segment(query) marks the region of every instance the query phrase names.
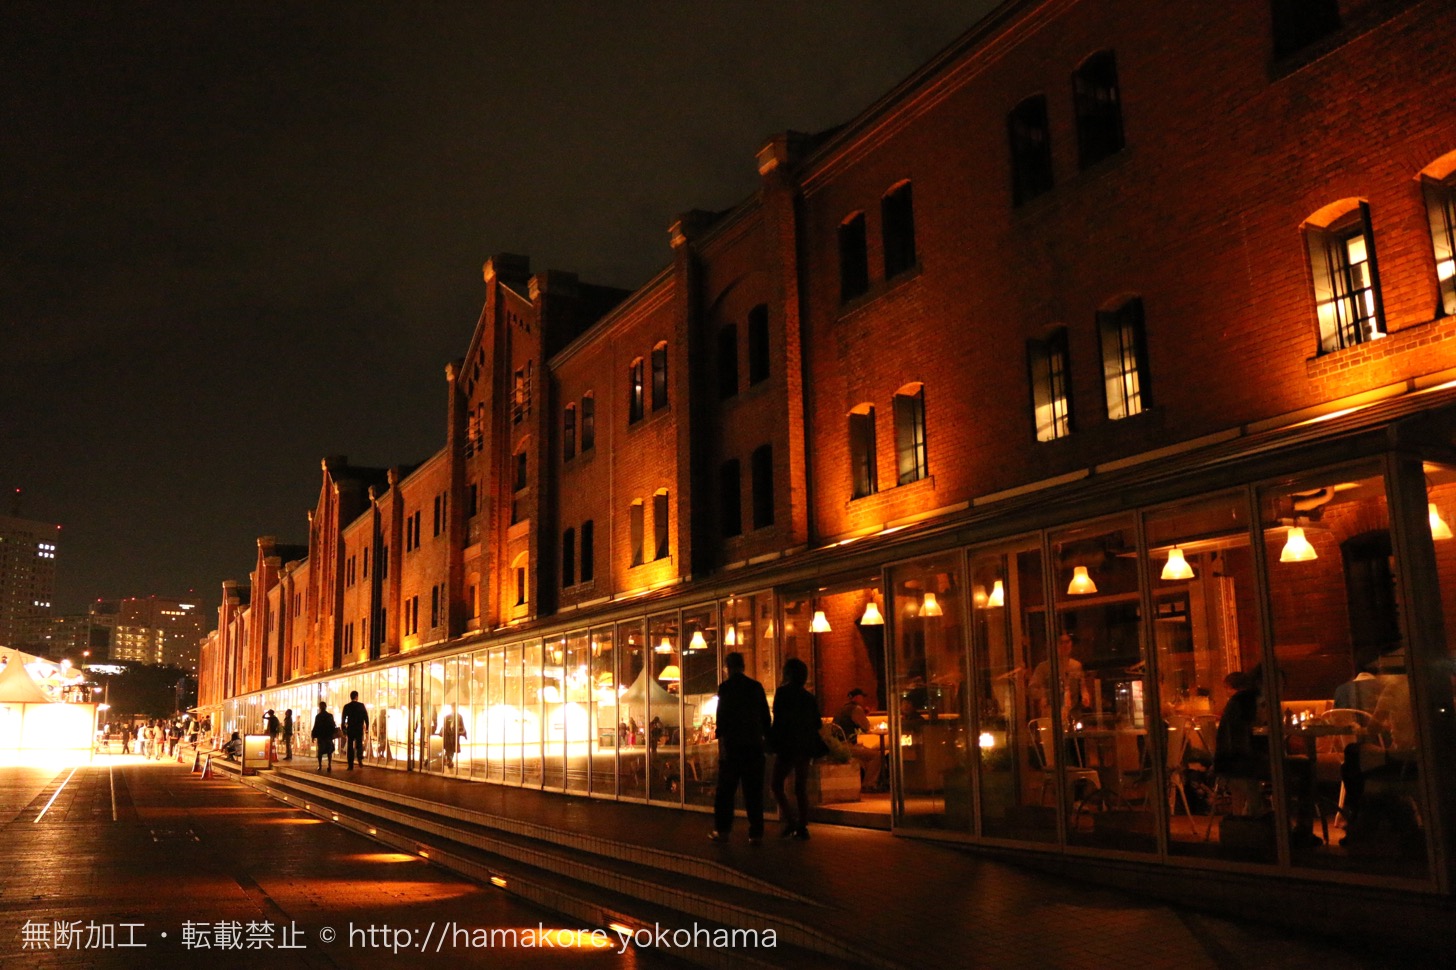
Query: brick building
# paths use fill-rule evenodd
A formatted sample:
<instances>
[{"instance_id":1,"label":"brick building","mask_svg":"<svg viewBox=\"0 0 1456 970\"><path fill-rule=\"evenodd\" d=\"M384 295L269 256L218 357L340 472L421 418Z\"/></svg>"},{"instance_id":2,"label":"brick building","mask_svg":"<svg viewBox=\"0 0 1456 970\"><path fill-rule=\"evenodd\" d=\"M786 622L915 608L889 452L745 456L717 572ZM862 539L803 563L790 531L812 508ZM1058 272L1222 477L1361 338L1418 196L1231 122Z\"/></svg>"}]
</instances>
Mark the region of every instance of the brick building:
<instances>
[{"instance_id":1,"label":"brick building","mask_svg":"<svg viewBox=\"0 0 1456 970\"><path fill-rule=\"evenodd\" d=\"M1456 867L1456 732L1447 626L1456 602L1456 270L1456 8L1436 0L1275 0L1207 13L1189 4L1012 1L846 125L818 135L782 134L758 152L759 191L727 213L686 213L670 227L671 263L636 292L619 293L500 254L484 265L485 307L460 359L445 368L450 395L444 447L418 465L373 472L328 459L305 550L261 543L250 587L230 585L203 659L202 701L251 726L265 707L306 710L356 689L380 714L376 754L403 768L691 808L712 802L715 691L723 653L737 649L769 686L785 658L805 659L827 715L860 686L875 709L865 743L886 760L890 793L865 795L895 828L1082 864L1145 862L1145 874L1213 870L1448 894ZM1251 771L1214 770L1218 712L1244 690L1261 696L1250 743L1265 754ZM465 717L471 744L443 758L441 727L453 712ZM1336 703L1360 674L1382 688L1363 709ZM1345 785L1367 775L1372 793L1362 816Z\"/></svg>"}]
</instances>

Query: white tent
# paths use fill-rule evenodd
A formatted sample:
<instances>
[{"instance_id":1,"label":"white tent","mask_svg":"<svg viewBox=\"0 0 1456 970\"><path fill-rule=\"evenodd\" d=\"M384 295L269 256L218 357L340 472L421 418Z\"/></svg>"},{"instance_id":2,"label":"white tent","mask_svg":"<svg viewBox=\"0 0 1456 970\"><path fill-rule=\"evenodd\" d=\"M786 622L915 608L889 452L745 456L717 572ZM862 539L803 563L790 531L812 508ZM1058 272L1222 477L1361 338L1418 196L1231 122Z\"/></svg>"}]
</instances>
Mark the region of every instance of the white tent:
<instances>
[{"instance_id":1,"label":"white tent","mask_svg":"<svg viewBox=\"0 0 1456 970\"><path fill-rule=\"evenodd\" d=\"M10 652L0 673L0 750L17 751L76 751L89 752L93 746L96 710L94 703L70 704L52 701L36 683L25 667L22 654Z\"/></svg>"},{"instance_id":2,"label":"white tent","mask_svg":"<svg viewBox=\"0 0 1456 970\"><path fill-rule=\"evenodd\" d=\"M623 707L630 707L636 709L645 709L650 700L651 715L659 718L664 726L676 727L680 725L678 698L663 688L651 674L649 667L644 667L634 682L618 696L618 704Z\"/></svg>"}]
</instances>

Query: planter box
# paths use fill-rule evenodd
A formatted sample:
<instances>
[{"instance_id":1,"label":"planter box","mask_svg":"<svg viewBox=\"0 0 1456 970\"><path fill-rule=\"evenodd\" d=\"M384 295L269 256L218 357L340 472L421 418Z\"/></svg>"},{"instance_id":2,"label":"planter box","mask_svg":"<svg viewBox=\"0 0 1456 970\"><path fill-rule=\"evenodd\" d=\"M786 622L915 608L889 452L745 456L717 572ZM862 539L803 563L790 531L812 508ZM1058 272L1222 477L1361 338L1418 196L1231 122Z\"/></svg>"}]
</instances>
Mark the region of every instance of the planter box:
<instances>
[{"instance_id":1,"label":"planter box","mask_svg":"<svg viewBox=\"0 0 1456 970\"><path fill-rule=\"evenodd\" d=\"M861 782L859 764L852 761L845 764L829 762L816 762L812 764L809 779L809 799L811 805L845 802L856 802L861 800Z\"/></svg>"}]
</instances>

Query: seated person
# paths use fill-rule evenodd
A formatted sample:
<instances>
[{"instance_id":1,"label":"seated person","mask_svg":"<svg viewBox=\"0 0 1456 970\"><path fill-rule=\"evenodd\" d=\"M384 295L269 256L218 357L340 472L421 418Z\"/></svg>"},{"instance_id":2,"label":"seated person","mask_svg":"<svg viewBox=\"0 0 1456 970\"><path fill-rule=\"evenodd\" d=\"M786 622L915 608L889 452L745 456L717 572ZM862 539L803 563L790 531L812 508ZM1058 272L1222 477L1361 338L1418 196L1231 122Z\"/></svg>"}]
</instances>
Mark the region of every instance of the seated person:
<instances>
[{"instance_id":1,"label":"seated person","mask_svg":"<svg viewBox=\"0 0 1456 970\"><path fill-rule=\"evenodd\" d=\"M243 742L238 731L233 731L230 740L223 747L224 753L228 760L237 761L241 754L243 749Z\"/></svg>"},{"instance_id":2,"label":"seated person","mask_svg":"<svg viewBox=\"0 0 1456 970\"><path fill-rule=\"evenodd\" d=\"M834 719L834 724L840 728L849 744L850 754L860 765L863 776L862 786L867 792L879 789L883 761L879 748L866 747L857 743L858 733L873 733L864 704L865 691L857 687L849 692L847 701Z\"/></svg>"}]
</instances>

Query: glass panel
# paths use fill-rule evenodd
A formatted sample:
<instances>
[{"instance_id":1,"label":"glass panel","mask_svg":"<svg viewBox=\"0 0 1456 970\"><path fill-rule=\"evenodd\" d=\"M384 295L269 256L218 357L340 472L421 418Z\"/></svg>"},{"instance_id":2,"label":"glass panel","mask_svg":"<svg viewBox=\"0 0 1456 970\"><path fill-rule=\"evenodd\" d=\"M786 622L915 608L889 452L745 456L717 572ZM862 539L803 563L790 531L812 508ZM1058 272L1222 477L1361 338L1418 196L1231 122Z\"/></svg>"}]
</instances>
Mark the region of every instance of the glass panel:
<instances>
[{"instance_id":1,"label":"glass panel","mask_svg":"<svg viewBox=\"0 0 1456 970\"><path fill-rule=\"evenodd\" d=\"M505 781L506 746L508 735L519 734L518 717L514 709L506 703L506 652L502 647L486 651L486 671L487 699L484 711L485 724L483 734L486 740L487 780L495 782Z\"/></svg>"},{"instance_id":2,"label":"glass panel","mask_svg":"<svg viewBox=\"0 0 1456 970\"><path fill-rule=\"evenodd\" d=\"M590 789L593 793L611 795L617 793L617 755L621 733L619 728L616 659L613 628L609 626L594 629L591 634L590 649L591 732Z\"/></svg>"},{"instance_id":3,"label":"glass panel","mask_svg":"<svg viewBox=\"0 0 1456 970\"><path fill-rule=\"evenodd\" d=\"M1161 794L1153 790L1148 732L1151 722L1146 709L1138 551L1132 521L1125 519L1067 530L1053 535L1056 650L1034 652L1030 689L1037 756L1057 774L1070 843L1149 852L1155 848L1154 805Z\"/></svg>"},{"instance_id":4,"label":"glass panel","mask_svg":"<svg viewBox=\"0 0 1456 970\"><path fill-rule=\"evenodd\" d=\"M1278 484L1262 491L1261 499L1277 672L1263 678L1263 689L1275 691L1273 702L1262 704L1256 729L1267 732L1269 750L1282 751L1283 804L1290 822L1290 852L1295 865L1417 876L1425 873L1426 839L1414 724L1401 629L1389 516L1382 470L1374 464Z\"/></svg>"},{"instance_id":5,"label":"glass panel","mask_svg":"<svg viewBox=\"0 0 1456 970\"><path fill-rule=\"evenodd\" d=\"M589 637L586 631L577 631L568 635L564 671L564 703L561 714L565 747L565 787L569 791L586 793L589 789L589 764L593 745L591 727L592 676L591 672L592 654Z\"/></svg>"},{"instance_id":6,"label":"glass panel","mask_svg":"<svg viewBox=\"0 0 1456 970\"><path fill-rule=\"evenodd\" d=\"M1042 577L1042 555L1039 542L1030 541L1004 551L975 554L971 562L973 619L975 642L978 723L976 727L980 770L982 834L991 837L1047 842L1057 839L1056 778L1036 757L1028 692L1031 654L1047 655L1047 604ZM914 710L901 702L902 728Z\"/></svg>"},{"instance_id":7,"label":"glass panel","mask_svg":"<svg viewBox=\"0 0 1456 970\"><path fill-rule=\"evenodd\" d=\"M683 781L681 716L679 698L682 675L682 658L677 613L668 613L649 618L648 641L651 648L648 665L650 674L644 681L647 708L646 739L651 767L648 798L677 804L681 802Z\"/></svg>"},{"instance_id":8,"label":"glass panel","mask_svg":"<svg viewBox=\"0 0 1456 970\"><path fill-rule=\"evenodd\" d=\"M962 607L963 572L959 556L949 554L896 567L892 572L895 618L894 666L897 732L892 739L898 749L898 782L896 805L901 826L968 830L970 823L967 743L969 691L964 689L966 636Z\"/></svg>"},{"instance_id":9,"label":"glass panel","mask_svg":"<svg viewBox=\"0 0 1456 970\"><path fill-rule=\"evenodd\" d=\"M543 644L538 640L524 644L522 650L522 707L523 718L522 783L527 786L537 787L543 784L543 745L545 738L543 707Z\"/></svg>"},{"instance_id":10,"label":"glass panel","mask_svg":"<svg viewBox=\"0 0 1456 970\"><path fill-rule=\"evenodd\" d=\"M488 695L487 651L481 650L469 655L463 662L469 663L469 700L464 713L465 735L461 756L468 768L467 776L476 780L483 780L487 775L487 712L490 699Z\"/></svg>"},{"instance_id":11,"label":"glass panel","mask_svg":"<svg viewBox=\"0 0 1456 970\"><path fill-rule=\"evenodd\" d=\"M713 804L717 778L716 714L717 706L717 689L720 677L719 640L715 608L708 606L685 612L683 618L684 645L680 691L683 701L683 731L681 735L684 758L684 793L686 803L707 806Z\"/></svg>"},{"instance_id":12,"label":"glass panel","mask_svg":"<svg viewBox=\"0 0 1456 970\"><path fill-rule=\"evenodd\" d=\"M546 788L563 789L565 784L565 741L567 730L565 720L566 691L565 676L568 644L566 638L558 638L547 642L544 646L541 696L543 707L543 783Z\"/></svg>"},{"instance_id":13,"label":"glass panel","mask_svg":"<svg viewBox=\"0 0 1456 970\"><path fill-rule=\"evenodd\" d=\"M532 712L528 712L523 706L522 660L524 651L522 645L514 644L506 648L504 655L503 686L501 713L503 780L508 783L521 784L524 778L523 761L523 748L527 737L535 738L538 734L538 724Z\"/></svg>"},{"instance_id":14,"label":"glass panel","mask_svg":"<svg viewBox=\"0 0 1456 970\"><path fill-rule=\"evenodd\" d=\"M822 697L825 685L818 683L813 645L811 641L812 617L815 609L813 599L807 596L785 597L783 604L783 616L782 635L779 639L779 654L781 662L793 658L801 659L809 668L809 686ZM777 677L771 675L766 683L777 683Z\"/></svg>"},{"instance_id":15,"label":"glass panel","mask_svg":"<svg viewBox=\"0 0 1456 970\"><path fill-rule=\"evenodd\" d=\"M619 660L619 677L617 683L619 758L619 794L626 797L647 798L647 697L650 689L644 626L641 620L617 624L617 637Z\"/></svg>"},{"instance_id":16,"label":"glass panel","mask_svg":"<svg viewBox=\"0 0 1456 970\"><path fill-rule=\"evenodd\" d=\"M1233 774L1215 773L1219 717L1261 657L1256 578L1246 498L1239 493L1205 498L1147 515L1145 530L1149 548L1149 571L1153 592L1153 638L1157 654L1164 745L1168 840L1172 854L1272 860L1273 840L1244 838L1248 825L1241 816L1225 827L1236 791L1242 808L1249 783L1233 781ZM1251 752L1241 747L1238 756L1226 751L1223 763L1236 773L1248 773ZM1231 724L1237 724L1245 697L1233 706Z\"/></svg>"}]
</instances>

